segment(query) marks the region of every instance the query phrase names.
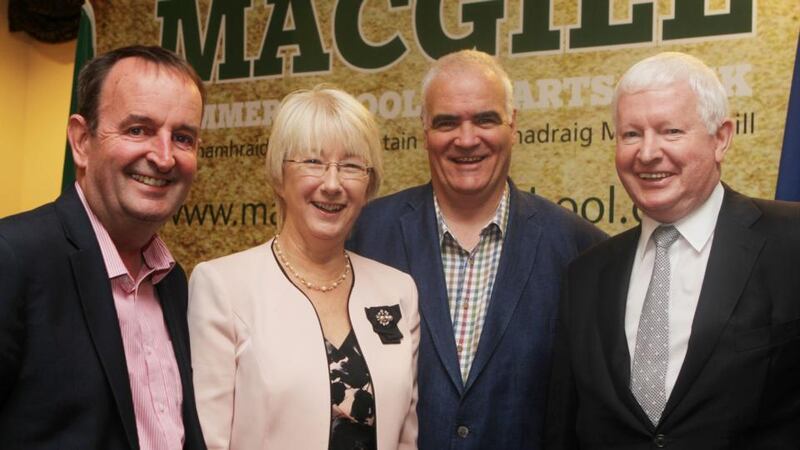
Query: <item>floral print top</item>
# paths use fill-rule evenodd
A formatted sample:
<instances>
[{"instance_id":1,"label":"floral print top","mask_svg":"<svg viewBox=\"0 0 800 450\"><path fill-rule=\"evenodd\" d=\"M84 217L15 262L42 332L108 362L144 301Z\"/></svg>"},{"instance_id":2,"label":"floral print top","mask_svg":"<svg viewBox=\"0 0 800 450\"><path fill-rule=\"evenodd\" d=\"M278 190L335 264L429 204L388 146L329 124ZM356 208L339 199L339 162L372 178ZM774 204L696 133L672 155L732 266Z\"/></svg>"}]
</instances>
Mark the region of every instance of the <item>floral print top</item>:
<instances>
[{"instance_id":1,"label":"floral print top","mask_svg":"<svg viewBox=\"0 0 800 450\"><path fill-rule=\"evenodd\" d=\"M325 343L328 359L331 384L332 416L330 443L329 450L376 450L375 417L375 405L370 374L354 333L352 329L338 349L326 339Z\"/></svg>"}]
</instances>

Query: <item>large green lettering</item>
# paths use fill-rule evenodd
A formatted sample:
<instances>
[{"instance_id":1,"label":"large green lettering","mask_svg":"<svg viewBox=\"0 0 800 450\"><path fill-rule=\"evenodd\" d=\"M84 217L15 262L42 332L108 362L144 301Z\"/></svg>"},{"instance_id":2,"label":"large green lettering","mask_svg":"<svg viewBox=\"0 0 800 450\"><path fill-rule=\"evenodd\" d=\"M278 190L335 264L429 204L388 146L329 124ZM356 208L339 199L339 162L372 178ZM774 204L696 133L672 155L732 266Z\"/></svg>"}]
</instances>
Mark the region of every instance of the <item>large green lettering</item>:
<instances>
[{"instance_id":1,"label":"large green lettering","mask_svg":"<svg viewBox=\"0 0 800 450\"><path fill-rule=\"evenodd\" d=\"M653 3L637 4L632 6L632 19L630 24L610 24L610 15L609 0L581 0L581 27L570 30L570 48L582 48L628 44L653 41Z\"/></svg>"},{"instance_id":2,"label":"large green lettering","mask_svg":"<svg viewBox=\"0 0 800 450\"><path fill-rule=\"evenodd\" d=\"M423 51L432 58L436 59L448 53L463 49L474 48L495 55L497 51L497 21L504 16L504 0L492 0L480 2L461 4L462 15L464 23L472 23L472 32L465 36L458 38L452 38L445 33L441 20L442 0L425 0L416 2L415 18L417 39Z\"/></svg>"},{"instance_id":3,"label":"large green lettering","mask_svg":"<svg viewBox=\"0 0 800 450\"><path fill-rule=\"evenodd\" d=\"M537 52L555 50L560 48L560 30L550 30L551 4L550 0L524 0L522 7L522 28L521 33L512 34L511 53L516 54L530 52Z\"/></svg>"},{"instance_id":4,"label":"large green lettering","mask_svg":"<svg viewBox=\"0 0 800 450\"><path fill-rule=\"evenodd\" d=\"M274 5L262 46L262 51L258 59L254 64L254 76L261 76L278 75L282 73L283 58L278 56L279 47L297 45L299 52L292 57L292 73L301 73L318 72L330 70L330 54L323 49L316 19L315 11L311 0L267 0L267 4ZM287 18L290 13L293 20L294 28L290 29L283 28Z\"/></svg>"},{"instance_id":5,"label":"large green lettering","mask_svg":"<svg viewBox=\"0 0 800 450\"><path fill-rule=\"evenodd\" d=\"M729 13L723 14L704 15L704 2L693 0L675 0L674 11L675 9L674 19L663 20L663 40L669 40L742 33L752 32L752 24L754 4L753 0L729 0Z\"/></svg>"},{"instance_id":6,"label":"large green lettering","mask_svg":"<svg viewBox=\"0 0 800 450\"><path fill-rule=\"evenodd\" d=\"M208 17L205 33L201 33L198 17L196 0L158 0L155 14L162 19L161 46L176 51L178 47L178 36L181 36L186 59L196 70L201 78L206 81L211 80L218 50L217 46L223 20L225 24L224 45L224 62L218 66L218 79L225 80L250 77L250 63L244 57L244 12L251 4L251 0L212 0ZM206 37L201 44L201 34Z\"/></svg>"},{"instance_id":7,"label":"large green lettering","mask_svg":"<svg viewBox=\"0 0 800 450\"><path fill-rule=\"evenodd\" d=\"M361 34L360 23L360 12L365 0L340 0L335 7L334 36L337 47L343 59L355 67L374 70L391 65L406 53L407 48L398 33L381 45L374 45L366 42ZM391 0L392 7L400 6L401 1Z\"/></svg>"}]
</instances>

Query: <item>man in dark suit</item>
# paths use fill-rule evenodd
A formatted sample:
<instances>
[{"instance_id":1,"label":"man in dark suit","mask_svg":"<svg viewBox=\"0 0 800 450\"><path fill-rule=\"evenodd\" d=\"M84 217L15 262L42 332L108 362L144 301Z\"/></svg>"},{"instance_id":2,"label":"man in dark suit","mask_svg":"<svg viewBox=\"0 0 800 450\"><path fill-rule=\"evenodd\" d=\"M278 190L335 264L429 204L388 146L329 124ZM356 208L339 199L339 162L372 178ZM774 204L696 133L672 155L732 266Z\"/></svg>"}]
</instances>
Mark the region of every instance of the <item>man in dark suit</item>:
<instances>
[{"instance_id":1,"label":"man in dark suit","mask_svg":"<svg viewBox=\"0 0 800 450\"><path fill-rule=\"evenodd\" d=\"M511 82L502 67L488 54L470 50L447 55L435 63L424 79L422 117L432 179L430 184L415 187L372 202L362 213L350 244L355 251L410 273L418 285L422 323L418 375L419 448L423 450L464 449L537 449L541 447L547 381L549 376L552 340L562 269L583 250L606 235L572 213L537 196L516 189L508 175L515 125Z\"/></svg>"},{"instance_id":2,"label":"man in dark suit","mask_svg":"<svg viewBox=\"0 0 800 450\"><path fill-rule=\"evenodd\" d=\"M184 60L162 48L133 46L115 50L90 61L79 77L79 113L69 117L68 133L76 168L76 183L51 204L0 221L0 447L4 449L205 449L195 407L186 320L187 294L185 275L156 233L186 197L196 170L196 156L204 99L203 83Z\"/></svg>"},{"instance_id":3,"label":"man in dark suit","mask_svg":"<svg viewBox=\"0 0 800 450\"><path fill-rule=\"evenodd\" d=\"M712 70L695 58L681 53L661 53L635 64L620 80L615 94L616 166L621 181L643 215L641 225L595 247L569 266L560 315L548 412L548 449L592 448L761 449L797 449L800 414L800 205L744 197L720 182L721 165L734 133L725 90Z\"/></svg>"}]
</instances>

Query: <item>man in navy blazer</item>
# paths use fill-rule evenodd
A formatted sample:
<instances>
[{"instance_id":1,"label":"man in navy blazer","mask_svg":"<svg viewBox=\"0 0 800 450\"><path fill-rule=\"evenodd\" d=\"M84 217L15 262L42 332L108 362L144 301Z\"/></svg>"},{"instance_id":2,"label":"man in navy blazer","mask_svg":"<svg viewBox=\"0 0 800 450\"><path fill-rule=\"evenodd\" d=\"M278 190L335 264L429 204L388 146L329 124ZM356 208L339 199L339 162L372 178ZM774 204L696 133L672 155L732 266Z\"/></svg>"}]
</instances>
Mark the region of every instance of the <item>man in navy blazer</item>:
<instances>
[{"instance_id":1,"label":"man in navy blazer","mask_svg":"<svg viewBox=\"0 0 800 450\"><path fill-rule=\"evenodd\" d=\"M204 96L203 84L190 65L173 53L160 48L135 46L115 50L95 58L82 71L79 80L79 113L69 117L68 133L76 168L76 182L55 201L34 210L0 220L0 449L53 449L205 449L194 401L186 317L187 291L185 275L156 233L186 197L196 170L196 156Z\"/></svg>"},{"instance_id":2,"label":"man in navy blazer","mask_svg":"<svg viewBox=\"0 0 800 450\"><path fill-rule=\"evenodd\" d=\"M647 58L632 66L619 80L614 97L616 132L616 168L621 181L642 214L641 225L616 236L586 252L569 266L561 305L547 422L547 449L577 449L798 449L800 418L800 204L754 199L741 195L720 182L721 166L734 133L726 92L714 71L693 56L669 51Z\"/></svg>"},{"instance_id":3,"label":"man in navy blazer","mask_svg":"<svg viewBox=\"0 0 800 450\"><path fill-rule=\"evenodd\" d=\"M488 54L467 49L437 60L423 80L423 102L422 117L432 179L430 184L416 187L374 201L363 210L349 245L353 250L410 273L418 285L422 321L418 377L419 449L424 450L463 449L539 449L543 438L544 407L561 274L569 261L606 235L572 213L537 196L518 190L508 178L515 123L511 82L502 67Z\"/></svg>"}]
</instances>

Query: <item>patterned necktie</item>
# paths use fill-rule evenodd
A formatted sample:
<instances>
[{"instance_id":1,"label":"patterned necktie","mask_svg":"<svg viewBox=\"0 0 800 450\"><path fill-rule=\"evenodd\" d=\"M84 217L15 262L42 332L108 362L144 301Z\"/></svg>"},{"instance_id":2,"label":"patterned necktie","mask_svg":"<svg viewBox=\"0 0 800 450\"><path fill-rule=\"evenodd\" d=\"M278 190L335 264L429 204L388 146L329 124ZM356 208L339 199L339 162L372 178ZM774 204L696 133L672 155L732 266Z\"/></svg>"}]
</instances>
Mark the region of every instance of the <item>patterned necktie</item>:
<instances>
[{"instance_id":1,"label":"patterned necktie","mask_svg":"<svg viewBox=\"0 0 800 450\"><path fill-rule=\"evenodd\" d=\"M670 265L668 251L670 246L676 241L680 234L674 226L659 226L653 233L652 237L656 245L656 254L651 278L643 305L638 328L631 374L631 391L654 425L658 424L666 403L665 380L669 357L669 313Z\"/></svg>"}]
</instances>

